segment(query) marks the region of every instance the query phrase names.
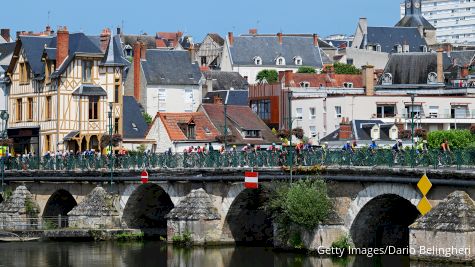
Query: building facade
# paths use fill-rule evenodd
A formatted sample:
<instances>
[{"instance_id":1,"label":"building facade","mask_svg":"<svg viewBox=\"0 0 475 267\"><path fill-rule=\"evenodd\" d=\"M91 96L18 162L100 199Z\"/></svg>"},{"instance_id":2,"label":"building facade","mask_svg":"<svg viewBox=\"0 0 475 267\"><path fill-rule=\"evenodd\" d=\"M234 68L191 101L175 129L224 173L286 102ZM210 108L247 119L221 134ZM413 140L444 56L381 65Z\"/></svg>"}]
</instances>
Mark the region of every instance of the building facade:
<instances>
[{"instance_id":1,"label":"building facade","mask_svg":"<svg viewBox=\"0 0 475 267\"><path fill-rule=\"evenodd\" d=\"M123 93L122 78L123 70L127 62L122 56L122 50L118 36L112 37L109 30L104 31L100 38L86 36L82 33L70 34L66 27L59 29L56 36L41 37L27 36L20 36L15 48L14 56L7 72L10 79L9 109L10 113L8 136L14 140L14 154L32 153L43 154L49 151L57 151L66 150L75 152L91 149L101 152L101 142L102 136L107 135L109 127L113 127L114 133L122 134L122 97ZM112 111L112 124L108 121L108 111Z\"/></svg>"},{"instance_id":2,"label":"building facade","mask_svg":"<svg viewBox=\"0 0 475 267\"><path fill-rule=\"evenodd\" d=\"M442 43L463 44L475 45L475 2L468 0L421 0L420 4L422 11L422 15L437 29L436 31L437 41ZM406 2L401 4L401 17L403 17L405 13Z\"/></svg>"}]
</instances>

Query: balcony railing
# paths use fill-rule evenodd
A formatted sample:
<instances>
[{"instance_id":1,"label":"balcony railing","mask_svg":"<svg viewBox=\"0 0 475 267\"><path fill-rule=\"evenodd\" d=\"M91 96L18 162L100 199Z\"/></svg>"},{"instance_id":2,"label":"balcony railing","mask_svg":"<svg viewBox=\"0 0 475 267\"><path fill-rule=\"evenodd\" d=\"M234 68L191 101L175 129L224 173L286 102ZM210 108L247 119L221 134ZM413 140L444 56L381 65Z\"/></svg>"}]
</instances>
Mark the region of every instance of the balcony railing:
<instances>
[{"instance_id":1,"label":"balcony railing","mask_svg":"<svg viewBox=\"0 0 475 267\"><path fill-rule=\"evenodd\" d=\"M382 166L391 167L395 166L408 167L463 167L475 168L475 149L458 150L448 153L442 153L438 150L433 150L422 152L410 150L403 152L395 153L390 149L381 149L371 150L363 148L348 152L338 149L332 150L317 148L305 150L260 151L246 152L232 152L220 153L216 151L205 153L182 153L172 154L168 153L135 155L114 156L114 170L118 172L130 170L157 169L163 168L168 169L232 168L273 167L295 166L313 166L317 165L330 166ZM111 159L106 156L68 156L45 158L29 157L12 158L4 159L6 171L46 170L53 171L89 171L94 170L109 171Z\"/></svg>"}]
</instances>

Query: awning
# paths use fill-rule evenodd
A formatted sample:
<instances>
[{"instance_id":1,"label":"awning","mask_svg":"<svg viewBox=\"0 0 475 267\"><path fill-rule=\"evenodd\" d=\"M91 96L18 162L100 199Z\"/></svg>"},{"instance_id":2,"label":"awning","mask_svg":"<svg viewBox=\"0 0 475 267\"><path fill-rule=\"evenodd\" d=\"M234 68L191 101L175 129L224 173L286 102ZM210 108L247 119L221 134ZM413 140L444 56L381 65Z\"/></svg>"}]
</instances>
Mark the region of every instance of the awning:
<instances>
[{"instance_id":1,"label":"awning","mask_svg":"<svg viewBox=\"0 0 475 267\"><path fill-rule=\"evenodd\" d=\"M405 105L412 105L413 104L415 106L420 106L424 104L426 102L413 102L415 103L409 102L404 102Z\"/></svg>"},{"instance_id":2,"label":"awning","mask_svg":"<svg viewBox=\"0 0 475 267\"><path fill-rule=\"evenodd\" d=\"M72 95L79 96L107 96L107 94L105 90L100 86L96 85L82 85L73 91Z\"/></svg>"},{"instance_id":3,"label":"awning","mask_svg":"<svg viewBox=\"0 0 475 267\"><path fill-rule=\"evenodd\" d=\"M65 141L69 141L71 140L79 134L79 131L72 131L66 135L63 139Z\"/></svg>"},{"instance_id":4,"label":"awning","mask_svg":"<svg viewBox=\"0 0 475 267\"><path fill-rule=\"evenodd\" d=\"M377 105L395 105L398 103L396 102L376 102Z\"/></svg>"},{"instance_id":5,"label":"awning","mask_svg":"<svg viewBox=\"0 0 475 267\"><path fill-rule=\"evenodd\" d=\"M471 103L456 102L453 102L449 104L452 106L467 106Z\"/></svg>"}]
</instances>

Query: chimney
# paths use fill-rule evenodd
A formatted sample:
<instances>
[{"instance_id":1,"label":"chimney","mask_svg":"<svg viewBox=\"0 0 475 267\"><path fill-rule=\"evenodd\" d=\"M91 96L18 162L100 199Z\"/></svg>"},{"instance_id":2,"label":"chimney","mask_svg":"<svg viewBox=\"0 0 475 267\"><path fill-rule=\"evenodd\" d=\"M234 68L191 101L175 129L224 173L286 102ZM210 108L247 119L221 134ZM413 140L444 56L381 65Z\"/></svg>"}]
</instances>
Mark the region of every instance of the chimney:
<instances>
[{"instance_id":1,"label":"chimney","mask_svg":"<svg viewBox=\"0 0 475 267\"><path fill-rule=\"evenodd\" d=\"M192 65L193 64L196 62L196 51L193 45L190 45L189 52Z\"/></svg>"},{"instance_id":2,"label":"chimney","mask_svg":"<svg viewBox=\"0 0 475 267\"><path fill-rule=\"evenodd\" d=\"M59 27L57 33L56 55L56 68L58 69L69 54L69 34L68 30L66 26L62 27Z\"/></svg>"},{"instance_id":3,"label":"chimney","mask_svg":"<svg viewBox=\"0 0 475 267\"><path fill-rule=\"evenodd\" d=\"M232 47L234 42L234 39L233 32L228 32L228 34L229 46Z\"/></svg>"},{"instance_id":4,"label":"chimney","mask_svg":"<svg viewBox=\"0 0 475 267\"><path fill-rule=\"evenodd\" d=\"M319 38L317 34L313 34L313 45L316 47L318 47L318 38Z\"/></svg>"},{"instance_id":5,"label":"chimney","mask_svg":"<svg viewBox=\"0 0 475 267\"><path fill-rule=\"evenodd\" d=\"M439 48L437 51L437 82L440 83L444 83L444 79L443 64L443 49Z\"/></svg>"},{"instance_id":6,"label":"chimney","mask_svg":"<svg viewBox=\"0 0 475 267\"><path fill-rule=\"evenodd\" d=\"M111 32L109 28L104 28L101 33L100 36L100 48L102 52L105 52L107 49L111 35Z\"/></svg>"},{"instance_id":7,"label":"chimney","mask_svg":"<svg viewBox=\"0 0 475 267\"><path fill-rule=\"evenodd\" d=\"M50 36L52 33L51 26L47 25L45 28L44 34L48 36Z\"/></svg>"},{"instance_id":8,"label":"chimney","mask_svg":"<svg viewBox=\"0 0 475 267\"><path fill-rule=\"evenodd\" d=\"M252 35L257 35L257 29L255 28L251 28L253 29L249 29L249 34Z\"/></svg>"},{"instance_id":9,"label":"chimney","mask_svg":"<svg viewBox=\"0 0 475 267\"><path fill-rule=\"evenodd\" d=\"M363 84L366 90L365 91L367 96L373 96L374 94L374 66L370 65L366 65L362 67L363 71L362 73L363 77Z\"/></svg>"},{"instance_id":10,"label":"chimney","mask_svg":"<svg viewBox=\"0 0 475 267\"><path fill-rule=\"evenodd\" d=\"M368 21L366 17L365 19L364 17L359 19L358 27L359 27L363 35L367 35L368 33L367 29L368 25Z\"/></svg>"},{"instance_id":11,"label":"chimney","mask_svg":"<svg viewBox=\"0 0 475 267\"><path fill-rule=\"evenodd\" d=\"M283 42L282 33L277 33L278 41L281 46Z\"/></svg>"},{"instance_id":12,"label":"chimney","mask_svg":"<svg viewBox=\"0 0 475 267\"><path fill-rule=\"evenodd\" d=\"M293 77L293 71L291 70L286 70L284 74L285 81L284 86L286 87L290 87L294 84Z\"/></svg>"},{"instance_id":13,"label":"chimney","mask_svg":"<svg viewBox=\"0 0 475 267\"><path fill-rule=\"evenodd\" d=\"M342 120L340 124L339 135L339 139L342 140L348 140L352 138L352 128L348 118L342 118Z\"/></svg>"},{"instance_id":14,"label":"chimney","mask_svg":"<svg viewBox=\"0 0 475 267\"><path fill-rule=\"evenodd\" d=\"M0 34L6 42L10 42L10 29L1 29L0 32Z\"/></svg>"},{"instance_id":15,"label":"chimney","mask_svg":"<svg viewBox=\"0 0 475 267\"><path fill-rule=\"evenodd\" d=\"M142 43L138 42L137 41L134 45L133 50L133 56L134 76L134 96L138 103L139 101L140 103L141 93L141 87L140 89L141 84L140 80L141 76L141 57Z\"/></svg>"},{"instance_id":16,"label":"chimney","mask_svg":"<svg viewBox=\"0 0 475 267\"><path fill-rule=\"evenodd\" d=\"M146 60L146 53L147 49L144 43L140 43L140 57L142 60Z\"/></svg>"}]
</instances>

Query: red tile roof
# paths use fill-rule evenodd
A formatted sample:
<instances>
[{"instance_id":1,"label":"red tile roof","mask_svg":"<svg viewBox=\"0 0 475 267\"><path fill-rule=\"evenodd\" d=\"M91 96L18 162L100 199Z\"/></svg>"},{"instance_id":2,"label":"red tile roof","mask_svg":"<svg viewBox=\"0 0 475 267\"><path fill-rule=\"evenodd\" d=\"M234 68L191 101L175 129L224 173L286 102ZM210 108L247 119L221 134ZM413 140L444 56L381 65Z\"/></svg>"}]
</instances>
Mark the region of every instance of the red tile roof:
<instances>
[{"instance_id":1,"label":"red tile roof","mask_svg":"<svg viewBox=\"0 0 475 267\"><path fill-rule=\"evenodd\" d=\"M279 142L278 138L277 138L263 121L247 106L241 106L227 105L227 126L235 138L235 141L229 143L242 144L270 144ZM202 109L206 114L217 129L224 132L224 106L219 104L202 104ZM260 130L262 139L247 139L242 137L240 132L243 130Z\"/></svg>"},{"instance_id":2,"label":"red tile roof","mask_svg":"<svg viewBox=\"0 0 475 267\"><path fill-rule=\"evenodd\" d=\"M344 83L348 82L353 83L354 88L363 88L363 82L362 75L335 74L313 74L295 73L291 76L293 76L294 86L299 86L301 82L309 82L311 87L320 87L321 85L325 87L344 87Z\"/></svg>"},{"instance_id":3,"label":"red tile roof","mask_svg":"<svg viewBox=\"0 0 475 267\"><path fill-rule=\"evenodd\" d=\"M180 128L178 124L181 123L188 123L193 121L195 125L195 140L200 141L214 141L219 134L219 132L213 125L206 115L202 112L186 113L168 113L159 112L157 115L166 128L168 134L171 141L185 141L189 140ZM205 128L209 129L209 133L206 132Z\"/></svg>"}]
</instances>

